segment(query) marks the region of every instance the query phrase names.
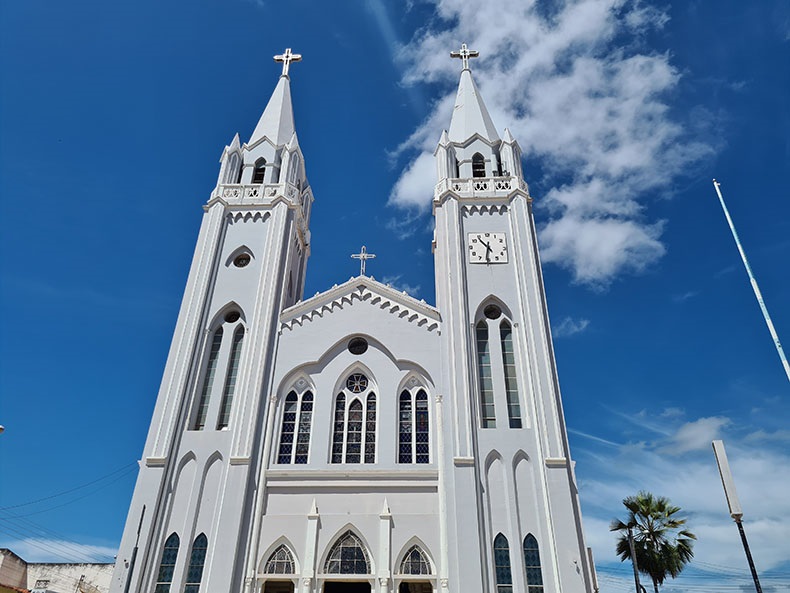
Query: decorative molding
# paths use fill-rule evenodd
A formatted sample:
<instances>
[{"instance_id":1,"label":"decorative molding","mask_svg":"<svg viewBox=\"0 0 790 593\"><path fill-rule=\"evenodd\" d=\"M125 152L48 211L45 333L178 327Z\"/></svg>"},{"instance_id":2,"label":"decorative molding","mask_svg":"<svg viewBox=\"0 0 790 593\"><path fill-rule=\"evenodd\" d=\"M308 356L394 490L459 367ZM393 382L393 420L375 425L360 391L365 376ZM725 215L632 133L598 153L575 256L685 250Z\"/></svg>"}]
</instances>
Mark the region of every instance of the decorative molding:
<instances>
[{"instance_id":1,"label":"decorative molding","mask_svg":"<svg viewBox=\"0 0 790 593\"><path fill-rule=\"evenodd\" d=\"M563 457L557 458L546 458L545 463L546 467L551 468L560 468L567 467L567 459Z\"/></svg>"},{"instance_id":2,"label":"decorative molding","mask_svg":"<svg viewBox=\"0 0 790 593\"><path fill-rule=\"evenodd\" d=\"M246 456L230 456L229 461L230 465L249 465L250 461L250 457Z\"/></svg>"},{"instance_id":3,"label":"decorative molding","mask_svg":"<svg viewBox=\"0 0 790 593\"><path fill-rule=\"evenodd\" d=\"M459 457L461 456L453 458L454 465L458 467L471 466L475 466L475 461L474 457Z\"/></svg>"},{"instance_id":4,"label":"decorative molding","mask_svg":"<svg viewBox=\"0 0 790 593\"><path fill-rule=\"evenodd\" d=\"M429 332L437 330L440 326L441 318L437 309L403 292L398 291L367 276L357 276L344 283L284 310L280 318L282 331L286 329L292 330L326 314L353 304L356 301L365 302L384 310L408 322L424 328Z\"/></svg>"},{"instance_id":5,"label":"decorative molding","mask_svg":"<svg viewBox=\"0 0 790 593\"><path fill-rule=\"evenodd\" d=\"M449 587L449 579L445 578L441 578L443 579L440 579L441 588L446 589L450 588Z\"/></svg>"},{"instance_id":6,"label":"decorative molding","mask_svg":"<svg viewBox=\"0 0 790 593\"><path fill-rule=\"evenodd\" d=\"M145 460L145 465L148 467L164 467L167 459L166 457L147 457Z\"/></svg>"}]
</instances>

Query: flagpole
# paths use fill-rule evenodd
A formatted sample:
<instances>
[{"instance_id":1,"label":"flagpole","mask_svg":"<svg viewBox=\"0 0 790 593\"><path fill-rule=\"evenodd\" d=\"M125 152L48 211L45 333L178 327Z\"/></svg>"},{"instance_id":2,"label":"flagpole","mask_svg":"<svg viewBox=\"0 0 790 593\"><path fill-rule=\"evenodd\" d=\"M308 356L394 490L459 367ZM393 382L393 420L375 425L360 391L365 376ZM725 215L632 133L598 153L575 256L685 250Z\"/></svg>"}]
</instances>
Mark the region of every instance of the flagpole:
<instances>
[{"instance_id":1,"label":"flagpole","mask_svg":"<svg viewBox=\"0 0 790 593\"><path fill-rule=\"evenodd\" d=\"M742 260L750 280L752 287L770 333L774 341L775 346L789 381L790 381L790 366L784 352L759 288L756 280L749 264L747 258L720 190L720 183L714 179L713 184Z\"/></svg>"}]
</instances>

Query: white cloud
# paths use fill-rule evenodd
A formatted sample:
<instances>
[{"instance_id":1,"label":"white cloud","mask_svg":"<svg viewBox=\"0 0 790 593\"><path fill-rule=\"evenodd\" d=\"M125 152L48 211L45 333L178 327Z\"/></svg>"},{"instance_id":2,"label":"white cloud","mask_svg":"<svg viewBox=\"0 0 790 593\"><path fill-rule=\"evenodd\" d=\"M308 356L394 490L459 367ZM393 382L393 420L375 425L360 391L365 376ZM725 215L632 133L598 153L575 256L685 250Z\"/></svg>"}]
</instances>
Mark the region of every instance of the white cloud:
<instances>
[{"instance_id":1,"label":"white cloud","mask_svg":"<svg viewBox=\"0 0 790 593\"><path fill-rule=\"evenodd\" d=\"M545 196L535 196L551 217L540 233L544 259L569 269L577 282L602 287L623 272L639 272L655 262L666 250L661 242L662 222L646 220L644 210L648 198L667 191L674 179L712 153L711 146L690 140L683 124L669 116L669 94L676 89L680 76L667 54L642 50L643 34L660 28L669 20L666 12L633 0L561 0L550 8L533 0L502 0L470 3L463 0L434 0L438 18L415 35L399 54L407 67L404 83L438 82L452 84L458 77L458 63L447 55L463 41L482 54L473 64L473 74L496 124L509 127L524 149L527 178L534 162L540 166L543 184L556 187ZM454 88L436 102L428 116L394 154L410 158L390 196L391 205L428 211L435 179L432 154L442 130L449 125L454 96ZM507 18L480 18L484 14L507 15Z\"/></svg>"},{"instance_id":2,"label":"white cloud","mask_svg":"<svg viewBox=\"0 0 790 593\"><path fill-rule=\"evenodd\" d=\"M399 275L389 276L385 276L382 280L383 284L389 285L396 290L405 292L415 298L419 294L421 286L419 285L411 285L400 280L404 276L400 273Z\"/></svg>"},{"instance_id":3,"label":"white cloud","mask_svg":"<svg viewBox=\"0 0 790 593\"><path fill-rule=\"evenodd\" d=\"M721 417L706 417L682 425L672 437L669 442L663 449L668 452L676 455L693 451L706 449L711 447L711 442L720 437L722 428L726 427L730 422L729 418Z\"/></svg>"},{"instance_id":4,"label":"white cloud","mask_svg":"<svg viewBox=\"0 0 790 593\"><path fill-rule=\"evenodd\" d=\"M97 545L79 544L72 541L56 539L32 538L23 538L14 540L3 541L2 546L8 548L28 562L66 562L73 563L94 562L105 563L112 562L118 548Z\"/></svg>"},{"instance_id":5,"label":"white cloud","mask_svg":"<svg viewBox=\"0 0 790 593\"><path fill-rule=\"evenodd\" d=\"M561 322L552 328L552 334L555 338L568 337L584 331L589 325L589 320L583 319L575 320L568 316L566 316Z\"/></svg>"}]
</instances>

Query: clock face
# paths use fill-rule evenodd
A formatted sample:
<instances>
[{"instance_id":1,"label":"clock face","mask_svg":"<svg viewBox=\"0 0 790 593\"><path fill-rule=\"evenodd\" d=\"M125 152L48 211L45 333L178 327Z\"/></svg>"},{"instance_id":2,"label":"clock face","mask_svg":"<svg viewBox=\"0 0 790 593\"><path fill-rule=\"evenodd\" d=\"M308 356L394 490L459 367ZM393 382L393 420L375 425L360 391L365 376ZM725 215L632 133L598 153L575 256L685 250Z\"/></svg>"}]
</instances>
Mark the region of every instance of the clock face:
<instances>
[{"instance_id":1,"label":"clock face","mask_svg":"<svg viewBox=\"0 0 790 593\"><path fill-rule=\"evenodd\" d=\"M507 252L506 237L505 233L499 233L480 232L476 233L468 233L469 263L507 263Z\"/></svg>"}]
</instances>

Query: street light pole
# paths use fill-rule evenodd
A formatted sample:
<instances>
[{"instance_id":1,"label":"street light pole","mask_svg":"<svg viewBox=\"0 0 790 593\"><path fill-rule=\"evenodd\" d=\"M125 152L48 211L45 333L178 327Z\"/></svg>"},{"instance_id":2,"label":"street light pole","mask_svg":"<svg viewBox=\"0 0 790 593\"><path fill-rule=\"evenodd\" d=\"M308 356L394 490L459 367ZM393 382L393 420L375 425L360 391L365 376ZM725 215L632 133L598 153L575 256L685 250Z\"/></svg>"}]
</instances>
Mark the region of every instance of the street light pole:
<instances>
[{"instance_id":1,"label":"street light pole","mask_svg":"<svg viewBox=\"0 0 790 593\"><path fill-rule=\"evenodd\" d=\"M734 482L722 440L714 440L712 444L727 501L730 514L737 525L757 593L762 593L761 587L746 536L742 523L743 512L735 488Z\"/></svg>"}]
</instances>

